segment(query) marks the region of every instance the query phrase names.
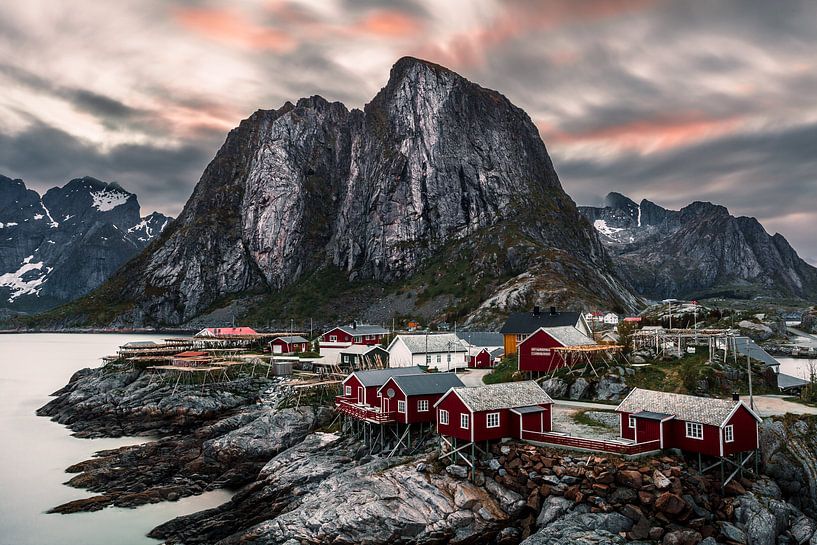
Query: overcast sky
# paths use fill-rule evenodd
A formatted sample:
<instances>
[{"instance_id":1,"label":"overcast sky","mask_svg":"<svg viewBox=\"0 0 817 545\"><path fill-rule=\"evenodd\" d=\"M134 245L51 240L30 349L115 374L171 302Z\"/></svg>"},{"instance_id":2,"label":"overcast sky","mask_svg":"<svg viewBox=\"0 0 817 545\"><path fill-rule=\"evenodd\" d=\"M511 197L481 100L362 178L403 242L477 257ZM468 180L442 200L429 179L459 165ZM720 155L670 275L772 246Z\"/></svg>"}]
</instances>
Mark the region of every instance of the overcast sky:
<instances>
[{"instance_id":1,"label":"overcast sky","mask_svg":"<svg viewBox=\"0 0 817 545\"><path fill-rule=\"evenodd\" d=\"M483 85L498 90L528 112L537 124L567 191L579 204L598 204L611 189L676 209L698 199L725 204L734 214L757 216L770 233L781 231L808 262L817 261L817 2L774 0L578 0L546 1L444 0L381 2L372 0L272 1L138 0L113 2L28 0L0 6L0 173L22 179L39 191L85 174L118 182L138 196L144 210L177 214L229 129L258 108L277 108L285 101L316 94L360 108L385 84L391 64L402 55L413 55L442 64Z\"/></svg>"}]
</instances>

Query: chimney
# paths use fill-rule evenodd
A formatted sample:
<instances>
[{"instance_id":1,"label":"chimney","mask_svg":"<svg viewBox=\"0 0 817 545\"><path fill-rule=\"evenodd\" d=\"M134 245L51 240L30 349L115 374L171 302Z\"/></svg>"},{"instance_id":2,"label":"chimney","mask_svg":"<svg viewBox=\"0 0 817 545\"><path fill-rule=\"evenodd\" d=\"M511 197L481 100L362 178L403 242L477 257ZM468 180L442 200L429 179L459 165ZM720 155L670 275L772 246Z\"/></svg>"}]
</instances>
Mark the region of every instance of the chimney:
<instances>
[{"instance_id":1,"label":"chimney","mask_svg":"<svg viewBox=\"0 0 817 545\"><path fill-rule=\"evenodd\" d=\"M355 329L356 329L357 324L356 321L353 321L352 324L352 328Z\"/></svg>"},{"instance_id":2,"label":"chimney","mask_svg":"<svg viewBox=\"0 0 817 545\"><path fill-rule=\"evenodd\" d=\"M734 392L732 395L732 400L736 402L739 401L740 401L740 395L738 392Z\"/></svg>"},{"instance_id":3,"label":"chimney","mask_svg":"<svg viewBox=\"0 0 817 545\"><path fill-rule=\"evenodd\" d=\"M556 316L557 314L556 308L555 306L551 306L550 309L550 315L552 316Z\"/></svg>"},{"instance_id":4,"label":"chimney","mask_svg":"<svg viewBox=\"0 0 817 545\"><path fill-rule=\"evenodd\" d=\"M539 306L534 306L533 309L533 316L537 317L540 316L541 311Z\"/></svg>"}]
</instances>

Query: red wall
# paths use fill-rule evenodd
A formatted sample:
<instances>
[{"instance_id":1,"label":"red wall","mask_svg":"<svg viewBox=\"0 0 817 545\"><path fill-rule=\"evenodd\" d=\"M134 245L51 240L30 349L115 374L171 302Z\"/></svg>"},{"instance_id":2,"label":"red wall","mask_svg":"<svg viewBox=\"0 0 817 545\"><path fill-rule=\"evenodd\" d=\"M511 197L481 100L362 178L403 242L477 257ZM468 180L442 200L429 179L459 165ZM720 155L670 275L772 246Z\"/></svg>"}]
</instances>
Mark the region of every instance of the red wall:
<instances>
[{"instance_id":1,"label":"red wall","mask_svg":"<svg viewBox=\"0 0 817 545\"><path fill-rule=\"evenodd\" d=\"M280 339L276 339L272 341L273 345L281 346L283 351L287 353L292 352L301 352L306 351L306 343L287 343Z\"/></svg>"},{"instance_id":2,"label":"red wall","mask_svg":"<svg viewBox=\"0 0 817 545\"><path fill-rule=\"evenodd\" d=\"M460 428L460 414L465 413L470 415L470 412L456 395L448 394L436 409L435 414L438 432L439 434L467 441L471 441L471 431L470 426L474 424L469 422L469 429L464 429ZM449 425L440 424L439 414L439 410L448 410L449 414Z\"/></svg>"},{"instance_id":3,"label":"red wall","mask_svg":"<svg viewBox=\"0 0 817 545\"><path fill-rule=\"evenodd\" d=\"M542 405L544 412L538 413L531 413L522 415L522 426L525 431L547 432L551 431L551 407L547 405ZM517 419L520 416L512 413Z\"/></svg>"},{"instance_id":4,"label":"red wall","mask_svg":"<svg viewBox=\"0 0 817 545\"><path fill-rule=\"evenodd\" d=\"M629 428L629 419L630 413L624 412L619 412L620 416L621 436L626 439L635 440L635 428Z\"/></svg>"},{"instance_id":5,"label":"red wall","mask_svg":"<svg viewBox=\"0 0 817 545\"><path fill-rule=\"evenodd\" d=\"M661 439L660 438L660 428L661 424L660 421L642 418L636 418L636 435L638 443L642 443Z\"/></svg>"},{"instance_id":6,"label":"red wall","mask_svg":"<svg viewBox=\"0 0 817 545\"><path fill-rule=\"evenodd\" d=\"M555 347L561 347L561 344L544 331L539 330L530 336L518 345L518 359L520 371L544 372L548 372L565 365L562 357L554 351L550 350L548 355L542 352Z\"/></svg>"},{"instance_id":7,"label":"red wall","mask_svg":"<svg viewBox=\"0 0 817 545\"><path fill-rule=\"evenodd\" d=\"M355 338L339 328L335 328L325 333L322 337L322 342L331 342L330 338L333 334L338 338L333 342L342 343L348 343L364 345L377 345L381 343L383 339L383 334L372 335L373 339L366 339L362 336Z\"/></svg>"},{"instance_id":8,"label":"red wall","mask_svg":"<svg viewBox=\"0 0 817 545\"><path fill-rule=\"evenodd\" d=\"M362 385L355 375L350 375L342 385L342 390L341 394L345 396L345 389L347 385L352 387L351 397L357 402L362 402L358 395L358 388Z\"/></svg>"},{"instance_id":9,"label":"red wall","mask_svg":"<svg viewBox=\"0 0 817 545\"><path fill-rule=\"evenodd\" d=\"M734 425L734 441L730 443L724 443L724 455L754 450L758 447L757 440L757 428L758 424L755 419L745 407L740 406L730 420L725 425Z\"/></svg>"},{"instance_id":10,"label":"red wall","mask_svg":"<svg viewBox=\"0 0 817 545\"><path fill-rule=\"evenodd\" d=\"M664 434L664 448L678 448L685 451L692 452L699 452L702 454L710 456L720 456L720 430L717 426L703 425L703 439L694 439L686 437L686 422L679 420L671 420L665 423Z\"/></svg>"},{"instance_id":11,"label":"red wall","mask_svg":"<svg viewBox=\"0 0 817 545\"><path fill-rule=\"evenodd\" d=\"M387 389L392 387L395 391L395 396L389 399L389 406L388 410L397 413L397 420L403 423L410 424L432 422L436 422L436 412L433 405L438 401L442 394L423 395L418 395L406 397L404 393L398 387L391 377L384 385L381 391L384 398ZM423 400L428 401L428 411L420 412L418 409L418 401ZM406 413L398 413L397 405L398 400L406 401Z\"/></svg>"}]
</instances>

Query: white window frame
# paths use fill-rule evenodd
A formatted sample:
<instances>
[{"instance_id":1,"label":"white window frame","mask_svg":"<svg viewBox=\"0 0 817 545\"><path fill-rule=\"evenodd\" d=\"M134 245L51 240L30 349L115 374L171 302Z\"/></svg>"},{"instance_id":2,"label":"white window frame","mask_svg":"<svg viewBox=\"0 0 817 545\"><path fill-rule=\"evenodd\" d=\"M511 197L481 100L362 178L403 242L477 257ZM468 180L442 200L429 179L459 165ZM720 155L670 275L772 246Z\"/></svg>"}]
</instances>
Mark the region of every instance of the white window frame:
<instances>
[{"instance_id":1,"label":"white window frame","mask_svg":"<svg viewBox=\"0 0 817 545\"><path fill-rule=\"evenodd\" d=\"M686 422L685 426L686 436L687 438L699 440L703 440L704 436L703 424L695 422Z\"/></svg>"},{"instance_id":2,"label":"white window frame","mask_svg":"<svg viewBox=\"0 0 817 545\"><path fill-rule=\"evenodd\" d=\"M449 424L449 414L448 410L440 409L439 414L439 420L440 424L447 425Z\"/></svg>"},{"instance_id":3,"label":"white window frame","mask_svg":"<svg viewBox=\"0 0 817 545\"><path fill-rule=\"evenodd\" d=\"M330 335L329 340L331 342L337 342L337 335Z\"/></svg>"},{"instance_id":4,"label":"white window frame","mask_svg":"<svg viewBox=\"0 0 817 545\"><path fill-rule=\"evenodd\" d=\"M418 400L417 407L418 412L428 412L429 410L429 401L425 399Z\"/></svg>"},{"instance_id":5,"label":"white window frame","mask_svg":"<svg viewBox=\"0 0 817 545\"><path fill-rule=\"evenodd\" d=\"M398 400L397 405L397 409L398 413L403 413L403 415L406 411L406 404L405 400Z\"/></svg>"},{"instance_id":6,"label":"white window frame","mask_svg":"<svg viewBox=\"0 0 817 545\"><path fill-rule=\"evenodd\" d=\"M429 354L427 354L426 357L426 364L429 365L432 363L432 356Z\"/></svg>"},{"instance_id":7,"label":"white window frame","mask_svg":"<svg viewBox=\"0 0 817 545\"><path fill-rule=\"evenodd\" d=\"M441 355L439 354L437 354L436 359L436 363L441 363Z\"/></svg>"},{"instance_id":8,"label":"white window frame","mask_svg":"<svg viewBox=\"0 0 817 545\"><path fill-rule=\"evenodd\" d=\"M463 429L469 429L470 423L470 415L466 413L461 413L460 416L460 428Z\"/></svg>"},{"instance_id":9,"label":"white window frame","mask_svg":"<svg viewBox=\"0 0 817 545\"><path fill-rule=\"evenodd\" d=\"M724 429L724 442L726 443L730 443L734 442L734 426L732 425L727 425Z\"/></svg>"},{"instance_id":10,"label":"white window frame","mask_svg":"<svg viewBox=\"0 0 817 545\"><path fill-rule=\"evenodd\" d=\"M486 428L498 428L500 425L500 413L498 412L486 413ZM495 422L491 422L493 417L495 417Z\"/></svg>"},{"instance_id":11,"label":"white window frame","mask_svg":"<svg viewBox=\"0 0 817 545\"><path fill-rule=\"evenodd\" d=\"M348 385L346 385L345 388L345 396L347 397L351 397L352 393L352 387Z\"/></svg>"},{"instance_id":12,"label":"white window frame","mask_svg":"<svg viewBox=\"0 0 817 545\"><path fill-rule=\"evenodd\" d=\"M525 340L526 336L523 334L516 334L515 339L517 343L519 343Z\"/></svg>"},{"instance_id":13,"label":"white window frame","mask_svg":"<svg viewBox=\"0 0 817 545\"><path fill-rule=\"evenodd\" d=\"M631 429L635 429L636 427L636 419L634 416L630 415L628 421L628 427Z\"/></svg>"}]
</instances>

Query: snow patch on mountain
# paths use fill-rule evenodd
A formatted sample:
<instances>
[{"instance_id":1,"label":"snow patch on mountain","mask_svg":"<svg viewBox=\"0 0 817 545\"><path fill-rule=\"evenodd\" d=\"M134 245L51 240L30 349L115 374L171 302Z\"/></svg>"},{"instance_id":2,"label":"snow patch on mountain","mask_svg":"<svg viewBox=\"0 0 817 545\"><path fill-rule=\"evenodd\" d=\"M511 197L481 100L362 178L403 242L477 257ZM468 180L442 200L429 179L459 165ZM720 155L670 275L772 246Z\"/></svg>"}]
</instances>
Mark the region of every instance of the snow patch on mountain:
<instances>
[{"instance_id":1,"label":"snow patch on mountain","mask_svg":"<svg viewBox=\"0 0 817 545\"><path fill-rule=\"evenodd\" d=\"M8 301L12 302L19 296L39 293L40 288L46 277L51 271L52 267L45 267L42 261L32 263L33 255L25 258L18 270L0 275L0 286L7 287L12 291Z\"/></svg>"},{"instance_id":2,"label":"snow patch on mountain","mask_svg":"<svg viewBox=\"0 0 817 545\"><path fill-rule=\"evenodd\" d=\"M105 190L93 192L90 194L93 200L93 207L101 211L108 211L113 209L120 205L125 204L132 195L117 189L105 189Z\"/></svg>"},{"instance_id":3,"label":"snow patch on mountain","mask_svg":"<svg viewBox=\"0 0 817 545\"><path fill-rule=\"evenodd\" d=\"M594 220L594 228L598 231L603 234L611 237L615 234L623 230L623 228L619 228L608 226L607 222L604 219Z\"/></svg>"}]
</instances>

